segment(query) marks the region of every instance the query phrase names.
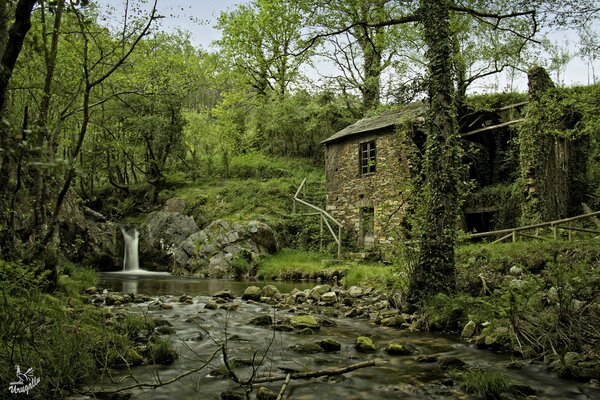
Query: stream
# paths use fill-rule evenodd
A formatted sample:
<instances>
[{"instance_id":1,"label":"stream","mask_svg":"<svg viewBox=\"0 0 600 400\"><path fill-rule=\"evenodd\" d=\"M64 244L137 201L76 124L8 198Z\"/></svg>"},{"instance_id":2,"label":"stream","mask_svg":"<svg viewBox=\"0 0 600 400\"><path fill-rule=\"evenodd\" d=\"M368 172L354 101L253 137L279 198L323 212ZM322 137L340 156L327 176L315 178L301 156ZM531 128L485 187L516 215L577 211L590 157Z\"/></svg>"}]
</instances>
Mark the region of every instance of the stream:
<instances>
[{"instance_id":1,"label":"stream","mask_svg":"<svg viewBox=\"0 0 600 400\"><path fill-rule=\"evenodd\" d=\"M295 287L301 290L314 287L315 283L249 282L186 278L167 276L131 276L124 274L101 274L98 286L114 291L158 296L172 305L171 309L156 309L144 303L114 307L138 310L153 318L163 318L171 322L177 333L170 336L180 356L173 364L166 366L141 366L132 368L131 372L139 382L155 382L157 371L163 381L199 366L216 348L215 341L221 342L228 338L229 357L237 359L236 371L242 379L250 375L252 369L242 361L252 359L254 351L258 349L257 360L266 355L258 374L286 374L280 369L301 371L340 367L373 359L377 366L360 369L337 377L291 381L286 392L287 398L335 400L350 399L476 399L473 395L466 394L448 379L447 373L435 362L416 362L417 355L435 355L439 357L458 357L469 366L502 371L516 384L527 385L538 393L530 399L600 399L600 390L578 382L558 379L540 365L524 362L521 370L509 370L504 367L512 361L510 355L477 349L455 337L379 326L367 320L346 318L333 307L323 307L327 319L334 322L336 326L322 326L320 332L312 335L300 335L295 332L276 332L266 327L248 325L249 320L261 314L269 314L275 319L294 316L289 307L278 310L266 304L235 300L240 306L234 311L204 309L212 293L227 288L239 296L248 285L262 286L269 283L276 285L281 292L287 292ZM240 389L239 385L209 372L223 366L220 353L208 368L168 385L153 389L134 389L130 391L133 400L152 399L220 399L221 392ZM369 335L380 349L390 342L401 343L414 352L407 356L390 356L381 351L374 354L359 354L353 347L356 336ZM334 338L342 345L341 351L332 353L300 354L290 349L290 345L317 341L326 338ZM119 385L99 381L104 390L135 383L130 378ZM180 303L178 299L183 293L192 296L193 304ZM283 381L262 385L278 392ZM114 371L113 379L126 376L126 371ZM201 333L204 339L197 340Z\"/></svg>"}]
</instances>

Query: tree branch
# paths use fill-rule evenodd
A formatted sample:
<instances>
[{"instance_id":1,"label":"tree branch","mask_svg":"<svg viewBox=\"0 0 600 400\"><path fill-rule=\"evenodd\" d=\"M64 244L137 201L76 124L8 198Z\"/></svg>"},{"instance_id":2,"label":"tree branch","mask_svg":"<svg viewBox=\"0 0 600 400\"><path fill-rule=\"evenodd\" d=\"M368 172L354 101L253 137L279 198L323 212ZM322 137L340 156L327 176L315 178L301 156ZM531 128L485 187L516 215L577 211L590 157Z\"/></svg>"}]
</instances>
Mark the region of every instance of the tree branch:
<instances>
[{"instance_id":1,"label":"tree branch","mask_svg":"<svg viewBox=\"0 0 600 400\"><path fill-rule=\"evenodd\" d=\"M375 361L366 361L359 363L353 364L342 368L332 369L327 369L319 371L314 371L302 373L292 373L289 379L306 379L315 378L323 376L330 376L339 375L359 369L372 366L375 366ZM264 383L277 381L286 380L288 376L288 374L284 375L278 375L270 377L266 377L258 378L253 381L254 384L259 383Z\"/></svg>"}]
</instances>

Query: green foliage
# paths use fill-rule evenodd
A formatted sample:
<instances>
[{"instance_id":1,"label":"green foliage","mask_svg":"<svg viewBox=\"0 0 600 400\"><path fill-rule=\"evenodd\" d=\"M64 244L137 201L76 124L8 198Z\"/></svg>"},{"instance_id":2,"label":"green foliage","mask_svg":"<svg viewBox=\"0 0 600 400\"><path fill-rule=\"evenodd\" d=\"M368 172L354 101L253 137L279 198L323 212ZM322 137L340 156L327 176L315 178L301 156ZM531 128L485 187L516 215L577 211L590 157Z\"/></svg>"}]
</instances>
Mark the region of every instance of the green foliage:
<instances>
[{"instance_id":1,"label":"green foliage","mask_svg":"<svg viewBox=\"0 0 600 400\"><path fill-rule=\"evenodd\" d=\"M472 369L460 372L454 371L450 375L459 381L461 387L467 392L475 394L479 399L494 400L500 399L502 394L510 390L511 380L503 373L499 371L492 371L477 369Z\"/></svg>"},{"instance_id":2,"label":"green foliage","mask_svg":"<svg viewBox=\"0 0 600 400\"><path fill-rule=\"evenodd\" d=\"M160 364L172 364L178 357L177 353L168 339L159 337L151 341L149 345L149 356L153 363Z\"/></svg>"}]
</instances>

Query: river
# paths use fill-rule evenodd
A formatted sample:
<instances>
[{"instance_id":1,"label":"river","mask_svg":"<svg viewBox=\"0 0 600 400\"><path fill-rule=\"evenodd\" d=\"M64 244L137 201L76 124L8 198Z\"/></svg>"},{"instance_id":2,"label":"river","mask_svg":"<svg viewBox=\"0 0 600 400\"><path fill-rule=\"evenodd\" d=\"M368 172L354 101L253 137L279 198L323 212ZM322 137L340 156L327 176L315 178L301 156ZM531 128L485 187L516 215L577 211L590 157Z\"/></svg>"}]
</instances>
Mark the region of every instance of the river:
<instances>
[{"instance_id":1,"label":"river","mask_svg":"<svg viewBox=\"0 0 600 400\"><path fill-rule=\"evenodd\" d=\"M262 360L259 374L282 374L281 368L303 371L339 367L374 359L376 366L353 371L338 379L316 379L290 382L285 398L334 400L349 399L476 399L473 395L466 394L448 379L447 371L440 368L438 363L416 362L415 355L434 355L438 357L458 357L469 366L501 371L514 383L526 385L538 392L536 399L600 399L600 391L587 384L558 379L540 365L524 362L521 370L509 370L504 367L512 361L510 355L477 349L454 337L379 326L369 321L346 318L331 307L324 308L326 316L336 326L323 326L318 334L305 336L292 332L276 332L264 327L248 325L250 319L261 314L271 314L276 320L295 315L289 308L278 310L266 304L241 302L236 311L208 310L203 307L210 299L209 294L226 288L240 295L249 284L261 286L269 282L242 282L172 277L140 276L134 277L121 274L102 274L98 286L112 290L158 296L172 303L173 309L149 310L146 303L121 307L137 309L153 318L164 318L171 322L177 333L170 336L180 356L171 366L136 366L130 371L139 382L155 382L157 372L164 381L200 365L227 336L228 356L240 360L251 359L256 350L256 360ZM180 400L219 399L220 393L229 390L239 390L239 385L208 372L223 365L219 355L211 367L172 384L153 389L135 389L130 391L133 400L150 399ZM355 337L368 334L379 348L390 342L400 343L413 350L413 354L406 356L390 356L381 351L374 354L359 354L353 347ZM341 351L333 353L299 354L288 348L293 344L313 342L325 338L335 338L342 346ZM284 293L295 287L302 289L313 287L310 283L277 283L278 288ZM250 375L252 368L240 362L235 371L243 378ZM193 297L193 304L180 303L178 299L183 293ZM282 381L264 385L278 392ZM95 382L105 389L120 386L104 382ZM114 371L113 380L127 375L124 371ZM133 384L133 380L129 379L119 385ZM195 340L202 333L204 340Z\"/></svg>"}]
</instances>

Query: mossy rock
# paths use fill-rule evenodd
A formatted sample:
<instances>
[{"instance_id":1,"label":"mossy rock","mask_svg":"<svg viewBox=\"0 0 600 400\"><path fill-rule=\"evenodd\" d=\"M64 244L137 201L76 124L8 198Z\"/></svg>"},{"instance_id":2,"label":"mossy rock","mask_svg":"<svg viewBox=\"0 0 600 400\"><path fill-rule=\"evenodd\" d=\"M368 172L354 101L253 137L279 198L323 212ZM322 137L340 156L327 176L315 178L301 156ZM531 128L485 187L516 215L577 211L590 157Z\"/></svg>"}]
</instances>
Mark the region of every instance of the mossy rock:
<instances>
[{"instance_id":1,"label":"mossy rock","mask_svg":"<svg viewBox=\"0 0 600 400\"><path fill-rule=\"evenodd\" d=\"M320 328L318 323L315 318L311 315L298 315L300 316L295 316L290 320L290 324L296 329L302 330L308 328L312 330L319 330Z\"/></svg>"},{"instance_id":2,"label":"mossy rock","mask_svg":"<svg viewBox=\"0 0 600 400\"><path fill-rule=\"evenodd\" d=\"M378 351L377 347L376 347L371 338L364 336L360 336L356 338L355 344L354 346L357 351L363 353L374 353Z\"/></svg>"},{"instance_id":3,"label":"mossy rock","mask_svg":"<svg viewBox=\"0 0 600 400\"><path fill-rule=\"evenodd\" d=\"M384 352L390 355L408 355L412 353L412 351L407 348L403 345L396 343L390 343L384 348Z\"/></svg>"},{"instance_id":4,"label":"mossy rock","mask_svg":"<svg viewBox=\"0 0 600 400\"><path fill-rule=\"evenodd\" d=\"M340 351L341 349L341 344L335 340L330 338L326 338L318 342L319 346L326 352L333 352Z\"/></svg>"},{"instance_id":5,"label":"mossy rock","mask_svg":"<svg viewBox=\"0 0 600 400\"><path fill-rule=\"evenodd\" d=\"M304 354L310 354L319 353L323 351L323 348L318 344L320 343L302 343L304 344L299 344L291 345L290 348L291 349L299 353Z\"/></svg>"}]
</instances>

